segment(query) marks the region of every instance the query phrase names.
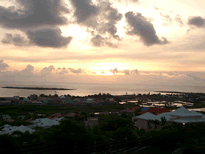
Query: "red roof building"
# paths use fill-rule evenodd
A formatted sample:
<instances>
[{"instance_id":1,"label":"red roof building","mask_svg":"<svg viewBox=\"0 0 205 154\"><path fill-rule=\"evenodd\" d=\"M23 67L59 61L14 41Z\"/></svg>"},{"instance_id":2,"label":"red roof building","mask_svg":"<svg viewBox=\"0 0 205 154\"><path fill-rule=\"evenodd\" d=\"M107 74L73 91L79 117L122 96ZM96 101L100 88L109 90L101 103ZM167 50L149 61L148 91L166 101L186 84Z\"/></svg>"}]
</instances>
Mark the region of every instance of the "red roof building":
<instances>
[{"instance_id":1,"label":"red roof building","mask_svg":"<svg viewBox=\"0 0 205 154\"><path fill-rule=\"evenodd\" d=\"M134 113L137 109L141 109L141 107L131 107L130 109L124 110L120 112L129 112Z\"/></svg>"},{"instance_id":2,"label":"red roof building","mask_svg":"<svg viewBox=\"0 0 205 154\"><path fill-rule=\"evenodd\" d=\"M65 117L73 117L77 114L71 112L71 113L65 115ZM78 115L79 115L79 114L78 113Z\"/></svg>"},{"instance_id":3,"label":"red roof building","mask_svg":"<svg viewBox=\"0 0 205 154\"><path fill-rule=\"evenodd\" d=\"M14 122L14 120L9 118L5 120L9 122Z\"/></svg>"},{"instance_id":4,"label":"red roof building","mask_svg":"<svg viewBox=\"0 0 205 154\"><path fill-rule=\"evenodd\" d=\"M153 114L156 115L167 112L169 112L169 110L165 108L149 108L149 109L143 112L140 112L140 114L143 114L149 112ZM155 113L153 113L153 112L154 112Z\"/></svg>"},{"instance_id":5,"label":"red roof building","mask_svg":"<svg viewBox=\"0 0 205 154\"><path fill-rule=\"evenodd\" d=\"M29 122L34 120L31 118L30 119L23 121L25 122Z\"/></svg>"}]
</instances>

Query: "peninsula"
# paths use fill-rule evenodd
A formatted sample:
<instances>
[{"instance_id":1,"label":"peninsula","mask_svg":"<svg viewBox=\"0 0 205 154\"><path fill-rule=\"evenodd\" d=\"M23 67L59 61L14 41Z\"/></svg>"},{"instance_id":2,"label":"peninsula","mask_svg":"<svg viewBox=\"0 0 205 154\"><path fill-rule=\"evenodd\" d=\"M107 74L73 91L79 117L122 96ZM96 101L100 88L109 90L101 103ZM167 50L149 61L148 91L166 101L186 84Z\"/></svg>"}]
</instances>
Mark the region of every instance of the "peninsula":
<instances>
[{"instance_id":1,"label":"peninsula","mask_svg":"<svg viewBox=\"0 0 205 154\"><path fill-rule=\"evenodd\" d=\"M167 93L182 93L186 94L187 93L191 93L189 92L183 92L171 91L154 91L154 92Z\"/></svg>"},{"instance_id":2,"label":"peninsula","mask_svg":"<svg viewBox=\"0 0 205 154\"><path fill-rule=\"evenodd\" d=\"M42 88L38 87L10 87L6 86L8 87L1 87L4 88L19 89L23 89L34 90L74 90L76 89L72 89L58 88L46 88L40 87Z\"/></svg>"}]
</instances>

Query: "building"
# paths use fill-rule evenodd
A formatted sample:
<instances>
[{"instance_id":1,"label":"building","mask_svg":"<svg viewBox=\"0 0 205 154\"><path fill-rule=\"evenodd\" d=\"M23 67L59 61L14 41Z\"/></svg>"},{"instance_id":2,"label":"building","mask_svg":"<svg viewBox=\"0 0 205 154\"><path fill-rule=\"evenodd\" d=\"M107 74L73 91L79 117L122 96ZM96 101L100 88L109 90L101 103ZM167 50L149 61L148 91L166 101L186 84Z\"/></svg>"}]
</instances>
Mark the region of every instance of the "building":
<instances>
[{"instance_id":1,"label":"building","mask_svg":"<svg viewBox=\"0 0 205 154\"><path fill-rule=\"evenodd\" d=\"M78 102L74 105L77 107L83 107L87 106L87 103L85 102Z\"/></svg>"},{"instance_id":2,"label":"building","mask_svg":"<svg viewBox=\"0 0 205 154\"><path fill-rule=\"evenodd\" d=\"M14 98L12 97L0 97L6 100L10 100Z\"/></svg>"},{"instance_id":3,"label":"building","mask_svg":"<svg viewBox=\"0 0 205 154\"><path fill-rule=\"evenodd\" d=\"M139 109L141 110L143 108L139 107L132 107L126 110L124 110L124 112L133 113L133 115L135 111Z\"/></svg>"},{"instance_id":4,"label":"building","mask_svg":"<svg viewBox=\"0 0 205 154\"><path fill-rule=\"evenodd\" d=\"M150 108L148 107L143 107L141 111L144 112Z\"/></svg>"},{"instance_id":5,"label":"building","mask_svg":"<svg viewBox=\"0 0 205 154\"><path fill-rule=\"evenodd\" d=\"M155 114L155 115L149 112L147 112L139 116L133 116L132 119L133 121L138 120L135 123L136 126L141 129L142 128L148 131L154 128L154 124L150 124L151 128L148 127L148 121L151 120L156 120L161 121L161 118L164 116L168 123L169 122L180 123L184 125L188 124L195 123L205 122L205 115L192 110L193 111L190 111L187 109L183 107L181 107L172 112L166 112L159 114ZM160 128L160 126L157 126L157 128Z\"/></svg>"},{"instance_id":6,"label":"building","mask_svg":"<svg viewBox=\"0 0 205 154\"><path fill-rule=\"evenodd\" d=\"M99 122L98 117L90 117L86 119L88 120L83 122L85 123L85 126L90 126L92 129L94 125L98 125L98 120Z\"/></svg>"},{"instance_id":7,"label":"building","mask_svg":"<svg viewBox=\"0 0 205 154\"><path fill-rule=\"evenodd\" d=\"M143 113L149 112L155 115L157 115L165 112L169 112L169 110L165 108L149 108L147 109L148 108L144 109L146 111L142 112L139 113L141 114L145 114ZM143 109L141 110L143 111Z\"/></svg>"},{"instance_id":8,"label":"building","mask_svg":"<svg viewBox=\"0 0 205 154\"><path fill-rule=\"evenodd\" d=\"M63 100L64 103L69 104L74 104L74 102L70 99L72 98L67 98Z\"/></svg>"},{"instance_id":9,"label":"building","mask_svg":"<svg viewBox=\"0 0 205 154\"><path fill-rule=\"evenodd\" d=\"M29 101L29 99L27 98L23 98L23 101Z\"/></svg>"},{"instance_id":10,"label":"building","mask_svg":"<svg viewBox=\"0 0 205 154\"><path fill-rule=\"evenodd\" d=\"M32 95L30 95L30 99L35 100L39 97L35 94Z\"/></svg>"},{"instance_id":11,"label":"building","mask_svg":"<svg viewBox=\"0 0 205 154\"><path fill-rule=\"evenodd\" d=\"M71 112L71 113L64 115L64 117L73 117L77 114Z\"/></svg>"}]
</instances>

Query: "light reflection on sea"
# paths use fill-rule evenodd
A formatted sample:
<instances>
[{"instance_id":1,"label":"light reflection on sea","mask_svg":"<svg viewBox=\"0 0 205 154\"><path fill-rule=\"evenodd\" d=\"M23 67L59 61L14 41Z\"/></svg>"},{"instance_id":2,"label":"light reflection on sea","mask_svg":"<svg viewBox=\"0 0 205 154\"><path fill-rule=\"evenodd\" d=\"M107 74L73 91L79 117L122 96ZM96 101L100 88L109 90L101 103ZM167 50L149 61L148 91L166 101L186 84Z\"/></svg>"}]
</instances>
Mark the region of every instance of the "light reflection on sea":
<instances>
[{"instance_id":1,"label":"light reflection on sea","mask_svg":"<svg viewBox=\"0 0 205 154\"><path fill-rule=\"evenodd\" d=\"M17 87L33 87L54 88L60 88L77 89L75 90L56 90L57 94L60 95L66 95L68 94L78 96L84 96L101 93L101 94L105 93L105 94L109 93L113 95L126 95L126 93L130 95L132 94L136 94L136 95L140 93L143 94L157 94L160 92L153 92L156 91L173 91L194 92L204 92L205 94L205 87L197 87L191 86L193 87L177 86L179 87L173 86L166 86L158 85L160 86L148 85L124 84L97 84L77 83L47 83L42 83L44 84L36 83L4 83L0 82L0 87L8 86ZM0 93L1 97L10 97L17 96L26 97L32 94L38 94L36 95L44 94L49 95L49 94L53 95L55 94L55 90L36 90L16 89L12 89L0 88ZM166 93L161 93L161 95L164 95L168 93Z\"/></svg>"}]
</instances>

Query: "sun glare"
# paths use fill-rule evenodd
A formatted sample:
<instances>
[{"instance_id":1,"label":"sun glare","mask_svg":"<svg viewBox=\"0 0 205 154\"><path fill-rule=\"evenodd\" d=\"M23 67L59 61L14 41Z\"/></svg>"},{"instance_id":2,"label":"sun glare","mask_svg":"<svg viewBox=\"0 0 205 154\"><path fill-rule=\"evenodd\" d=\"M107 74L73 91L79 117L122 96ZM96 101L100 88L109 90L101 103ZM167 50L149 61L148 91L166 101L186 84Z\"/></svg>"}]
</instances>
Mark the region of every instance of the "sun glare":
<instances>
[{"instance_id":1,"label":"sun glare","mask_svg":"<svg viewBox=\"0 0 205 154\"><path fill-rule=\"evenodd\" d=\"M128 69L125 67L121 66L121 64L119 63L99 63L95 64L99 66L95 67L94 67L91 69L99 75L115 75L111 72L109 71L112 70L116 68L117 68L118 71L122 71L124 69Z\"/></svg>"}]
</instances>

